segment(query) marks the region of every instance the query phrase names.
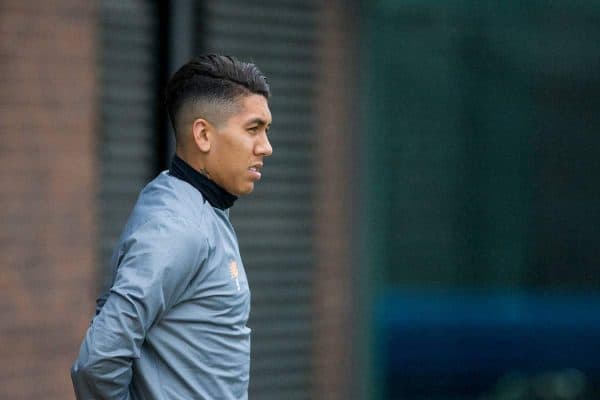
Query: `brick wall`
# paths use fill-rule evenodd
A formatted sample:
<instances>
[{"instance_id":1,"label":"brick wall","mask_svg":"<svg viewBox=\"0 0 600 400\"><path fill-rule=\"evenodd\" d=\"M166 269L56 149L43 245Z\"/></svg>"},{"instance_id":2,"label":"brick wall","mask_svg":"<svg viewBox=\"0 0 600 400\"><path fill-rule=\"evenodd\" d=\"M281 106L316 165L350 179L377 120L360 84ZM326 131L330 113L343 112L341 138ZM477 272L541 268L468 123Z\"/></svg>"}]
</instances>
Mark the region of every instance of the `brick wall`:
<instances>
[{"instance_id":1,"label":"brick wall","mask_svg":"<svg viewBox=\"0 0 600 400\"><path fill-rule=\"evenodd\" d=\"M93 308L95 249L96 180L94 123L95 73L94 2L73 0L35 1L5 0L0 3L0 150L0 291L0 399L73 399L69 373L69 367L76 354Z\"/></svg>"},{"instance_id":2,"label":"brick wall","mask_svg":"<svg viewBox=\"0 0 600 400\"><path fill-rule=\"evenodd\" d=\"M358 222L354 212L356 177L359 167L356 157L352 156L355 138L353 134L358 126L358 119L354 113L357 83L354 32L357 24L347 1L334 0L320 3L319 22L319 57L317 113L318 141L317 147L318 159L318 175L316 207L316 249L317 257L315 287L315 301L314 381L314 393L312 398L332 400L357 398L352 386L354 350L357 344L353 343L354 331L360 327L353 326L354 303L353 292L354 267L352 244L354 231Z\"/></svg>"}]
</instances>

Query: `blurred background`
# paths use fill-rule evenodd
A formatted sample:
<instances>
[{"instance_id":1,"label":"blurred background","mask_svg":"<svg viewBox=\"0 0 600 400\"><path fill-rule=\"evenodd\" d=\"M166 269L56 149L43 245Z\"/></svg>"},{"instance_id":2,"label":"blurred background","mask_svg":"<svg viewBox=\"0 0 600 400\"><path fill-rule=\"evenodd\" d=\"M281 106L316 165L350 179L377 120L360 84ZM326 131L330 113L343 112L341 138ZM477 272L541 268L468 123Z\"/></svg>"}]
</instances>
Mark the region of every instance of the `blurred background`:
<instances>
[{"instance_id":1,"label":"blurred background","mask_svg":"<svg viewBox=\"0 0 600 400\"><path fill-rule=\"evenodd\" d=\"M600 399L600 185L600 3L594 0L516 1L345 0L179 1L107 0L56 0L43 2L4 0L0 2L0 289L0 399L73 399L69 369L88 325L112 248L140 189L169 163L174 148L161 97L168 77L193 55L209 52L230 54L256 63L271 80L274 155L266 162L263 179L252 195L237 202L231 212L252 290L251 326L253 330L250 399L388 399L439 400Z\"/></svg>"}]
</instances>

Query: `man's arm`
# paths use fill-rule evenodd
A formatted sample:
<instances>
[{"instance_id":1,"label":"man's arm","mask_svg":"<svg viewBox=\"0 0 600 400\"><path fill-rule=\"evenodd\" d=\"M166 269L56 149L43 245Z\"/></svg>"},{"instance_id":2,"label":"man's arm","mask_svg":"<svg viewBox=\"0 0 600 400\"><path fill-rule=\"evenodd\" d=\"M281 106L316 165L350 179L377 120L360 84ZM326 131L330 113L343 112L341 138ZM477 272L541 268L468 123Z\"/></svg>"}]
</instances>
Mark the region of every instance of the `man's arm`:
<instances>
[{"instance_id":1,"label":"man's arm","mask_svg":"<svg viewBox=\"0 0 600 400\"><path fill-rule=\"evenodd\" d=\"M207 256L208 247L205 238L182 221L164 219L157 222L148 222L134 233L125 243L115 280L105 304L100 312L94 319L81 346L79 356L72 367L71 374L77 399L129 399L129 387L132 376L132 364L134 359L139 357L142 344L150 327L176 302Z\"/></svg>"}]
</instances>

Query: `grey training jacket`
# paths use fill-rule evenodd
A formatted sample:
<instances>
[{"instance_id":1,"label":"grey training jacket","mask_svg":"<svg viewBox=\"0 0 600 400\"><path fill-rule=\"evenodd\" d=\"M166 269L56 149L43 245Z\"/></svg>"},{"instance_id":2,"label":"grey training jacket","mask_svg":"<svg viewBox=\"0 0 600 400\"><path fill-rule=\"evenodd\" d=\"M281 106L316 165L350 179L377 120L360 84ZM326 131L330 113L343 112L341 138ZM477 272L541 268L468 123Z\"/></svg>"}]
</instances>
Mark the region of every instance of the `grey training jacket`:
<instances>
[{"instance_id":1,"label":"grey training jacket","mask_svg":"<svg viewBox=\"0 0 600 400\"><path fill-rule=\"evenodd\" d=\"M194 187L164 171L144 188L120 239L113 257L113 278L108 290L99 298L96 312L71 371L77 399L143 400L176 399L247 399L250 356L250 330L246 325L250 309L250 293L235 234L229 220L228 212L212 207Z\"/></svg>"}]
</instances>

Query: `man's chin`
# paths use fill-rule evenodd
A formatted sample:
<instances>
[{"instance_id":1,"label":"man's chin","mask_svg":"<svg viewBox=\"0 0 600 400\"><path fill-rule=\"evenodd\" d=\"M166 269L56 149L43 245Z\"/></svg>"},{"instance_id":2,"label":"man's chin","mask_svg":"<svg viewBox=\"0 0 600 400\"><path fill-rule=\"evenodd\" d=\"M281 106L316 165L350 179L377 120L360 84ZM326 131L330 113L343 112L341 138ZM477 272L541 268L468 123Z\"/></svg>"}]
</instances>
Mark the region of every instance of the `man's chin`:
<instances>
[{"instance_id":1,"label":"man's chin","mask_svg":"<svg viewBox=\"0 0 600 400\"><path fill-rule=\"evenodd\" d=\"M251 184L251 185L243 187L238 190L238 194L236 194L239 198L239 196L243 196L251 193L254 189L254 184Z\"/></svg>"}]
</instances>

